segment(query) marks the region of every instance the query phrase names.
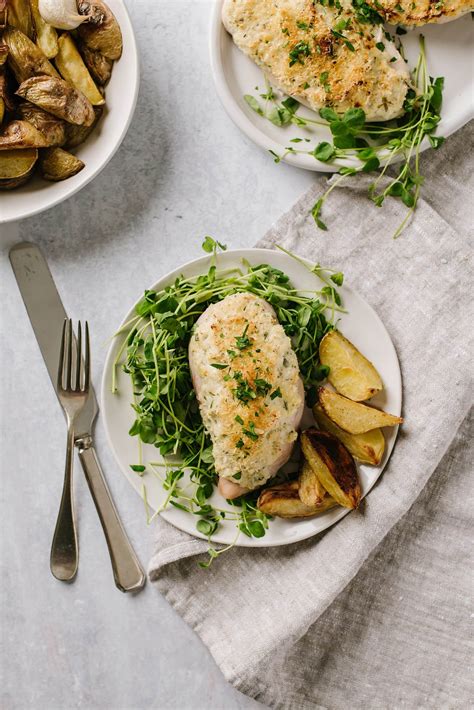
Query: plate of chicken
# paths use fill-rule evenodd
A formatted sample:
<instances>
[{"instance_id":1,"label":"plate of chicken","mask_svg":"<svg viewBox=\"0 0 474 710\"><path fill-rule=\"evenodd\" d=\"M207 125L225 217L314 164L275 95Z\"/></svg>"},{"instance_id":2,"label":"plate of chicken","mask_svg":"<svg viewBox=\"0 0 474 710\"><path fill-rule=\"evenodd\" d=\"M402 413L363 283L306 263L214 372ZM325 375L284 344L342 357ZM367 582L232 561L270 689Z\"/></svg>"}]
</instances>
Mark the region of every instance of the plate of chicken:
<instances>
[{"instance_id":1,"label":"plate of chicken","mask_svg":"<svg viewBox=\"0 0 474 710\"><path fill-rule=\"evenodd\" d=\"M207 237L204 245L209 254L176 269L145 291L120 324L107 356L102 384L102 406L108 439L120 468L143 499L148 523L158 515L185 532L227 546L272 546L288 544L315 535L358 508L383 471L396 440L402 405L401 377L397 355L386 328L368 303L344 282L343 273L315 265L282 250L252 249L216 252L221 245Z\"/></svg>"},{"instance_id":2,"label":"plate of chicken","mask_svg":"<svg viewBox=\"0 0 474 710\"><path fill-rule=\"evenodd\" d=\"M474 33L470 13L474 8L473 0L416 0L375 0L218 0L214 7L211 31L211 62L217 93L231 118L251 140L272 154L276 161L283 160L294 166L318 171L337 171L342 166L357 167L358 154L366 145L346 142L330 130L324 112L330 110L339 116L355 109L362 110L367 130L361 133L370 146L386 144L386 151L379 156L381 165L389 158L393 128L416 122L417 118L405 120L418 96L420 112L425 98L429 99L435 90L433 77L439 77L438 90L442 87L442 110L440 95L433 104L435 116L425 123L420 113L420 121L428 130L414 137L421 151L438 143L438 136L447 137L474 117L474 78L471 70ZM317 151L318 144L335 138L335 148L328 159L324 149ZM403 158L402 151L398 151L391 163Z\"/></svg>"}]
</instances>

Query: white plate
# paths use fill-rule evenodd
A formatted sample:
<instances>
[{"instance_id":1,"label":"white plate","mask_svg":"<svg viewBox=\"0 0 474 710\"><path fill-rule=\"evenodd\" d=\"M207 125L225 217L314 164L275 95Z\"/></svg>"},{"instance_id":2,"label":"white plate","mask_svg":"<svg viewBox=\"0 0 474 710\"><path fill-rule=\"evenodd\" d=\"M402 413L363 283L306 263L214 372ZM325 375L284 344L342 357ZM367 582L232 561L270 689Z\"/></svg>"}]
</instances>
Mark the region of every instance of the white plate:
<instances>
[{"instance_id":1,"label":"white plate","mask_svg":"<svg viewBox=\"0 0 474 710\"><path fill-rule=\"evenodd\" d=\"M120 25L123 39L123 52L121 58L115 63L110 81L106 88L106 110L97 127L85 143L73 151L86 165L77 175L57 183L47 182L37 176L20 188L0 193L0 224L25 218L37 214L58 204L74 194L87 184L105 167L120 145L128 129L136 106L139 84L139 75L138 54L133 29L123 0L106 0Z\"/></svg>"},{"instance_id":2,"label":"white plate","mask_svg":"<svg viewBox=\"0 0 474 710\"><path fill-rule=\"evenodd\" d=\"M373 403L397 415L401 412L402 393L400 368L394 347L384 325L370 306L351 287L343 286L340 290L347 313L341 316L340 329L374 364L380 373L385 387L384 393L374 398ZM102 383L102 413L109 442L120 468L139 495L143 496L143 483L146 487L148 504L154 511L162 504L165 494L160 483L152 473L148 472L141 478L130 469L130 464L137 463L137 439L127 434L134 420L134 414L131 408L132 392L129 376L118 371L118 394L111 394L112 367L121 343L121 338L115 338L107 354ZM349 510L337 508L314 518L298 521L272 520L265 537L258 539L240 535L237 545L249 547L262 547L283 545L308 538L326 529L347 514ZM241 266L241 260L245 259L254 265L265 263L282 270L289 275L293 285L299 289L310 289L320 288L320 281L303 266L282 252L260 249L245 249L222 253L218 257L218 268ZM386 451L381 465L377 467L358 465L363 495L367 494L382 473L395 443L397 429L386 429ZM207 272L209 265L209 256L188 263L160 279L152 288L158 290L173 282L178 275L193 276ZM204 537L195 530L196 519L187 513L173 507L161 513L163 518L178 528L197 537ZM235 539L235 525L226 520L213 538L215 542L229 544ZM157 449L150 445L143 445L143 462L162 460ZM217 492L210 501L221 507L227 507L226 503ZM134 305L118 327L123 326L135 313Z\"/></svg>"},{"instance_id":3,"label":"white plate","mask_svg":"<svg viewBox=\"0 0 474 710\"><path fill-rule=\"evenodd\" d=\"M255 113L242 98L247 93L258 97L257 85L263 94L265 87L263 71L236 47L221 21L223 0L216 0L212 16L210 36L211 65L217 92L224 107L235 124L254 142L265 150L271 150L280 155L284 153L289 140L294 137L314 139L314 145L323 140L330 140L331 135L328 129L319 126L310 128L294 126L279 127ZM445 76L444 101L442 111L442 118L437 131L437 135L448 136L466 124L474 115L474 74L472 70L472 51L474 36L474 24L469 13L456 21L440 25L429 25L416 29L401 37L410 69L416 64L419 52L419 34L425 35L429 74L434 77ZM326 172L338 170L338 166L356 164L352 160L336 161L334 165L322 163L307 155L290 155L284 159L288 164L309 170ZM302 116L314 117L315 113L302 106L298 113ZM429 147L427 139L423 144L422 149Z\"/></svg>"}]
</instances>

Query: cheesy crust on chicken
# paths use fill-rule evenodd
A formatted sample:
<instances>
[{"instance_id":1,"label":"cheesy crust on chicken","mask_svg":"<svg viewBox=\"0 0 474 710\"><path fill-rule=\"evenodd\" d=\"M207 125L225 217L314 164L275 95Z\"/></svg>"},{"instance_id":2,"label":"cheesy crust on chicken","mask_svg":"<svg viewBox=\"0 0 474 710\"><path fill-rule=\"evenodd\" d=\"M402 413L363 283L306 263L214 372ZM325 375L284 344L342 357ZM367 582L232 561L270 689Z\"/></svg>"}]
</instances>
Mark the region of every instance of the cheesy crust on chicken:
<instances>
[{"instance_id":1,"label":"cheesy crust on chicken","mask_svg":"<svg viewBox=\"0 0 474 710\"><path fill-rule=\"evenodd\" d=\"M220 489L226 498L260 487L289 459L297 434L304 407L304 391L297 359L290 340L277 320L274 309L264 300L246 292L231 295L208 307L198 320L189 344L189 359L192 377L204 425L211 437L216 471L222 479L235 485Z\"/></svg>"}]
</instances>

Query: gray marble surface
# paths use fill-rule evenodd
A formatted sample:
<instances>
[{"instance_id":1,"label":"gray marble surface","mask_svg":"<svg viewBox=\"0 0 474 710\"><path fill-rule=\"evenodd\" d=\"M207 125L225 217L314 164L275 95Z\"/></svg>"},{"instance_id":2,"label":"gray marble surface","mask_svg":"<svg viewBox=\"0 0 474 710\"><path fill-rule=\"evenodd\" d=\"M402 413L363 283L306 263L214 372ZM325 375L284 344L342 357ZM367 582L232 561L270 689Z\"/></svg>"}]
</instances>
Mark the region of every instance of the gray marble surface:
<instances>
[{"instance_id":1,"label":"gray marble surface","mask_svg":"<svg viewBox=\"0 0 474 710\"><path fill-rule=\"evenodd\" d=\"M269 157L244 137L225 114L214 92L208 57L209 2L133 0L128 1L141 53L141 89L135 118L124 143L106 169L82 192L50 211L16 225L1 227L0 292L2 307L0 322L1 550L1 707L47 710L74 708L135 709L246 709L263 707L228 686L204 646L152 587L133 598L115 590L103 534L78 463L75 484L80 537L80 568L76 582L69 587L54 580L49 571L49 549L62 486L65 439L64 423L8 263L8 246L19 240L33 240L43 248L70 317L89 319L93 333L94 381L99 386L108 338L133 301L165 272L200 254L201 237L209 233L232 247L252 246L313 180L315 176L283 165L275 166ZM146 525L142 503L115 465L105 443L103 424L100 419L96 430L98 451L124 524L143 563L148 564L153 532Z\"/></svg>"}]
</instances>

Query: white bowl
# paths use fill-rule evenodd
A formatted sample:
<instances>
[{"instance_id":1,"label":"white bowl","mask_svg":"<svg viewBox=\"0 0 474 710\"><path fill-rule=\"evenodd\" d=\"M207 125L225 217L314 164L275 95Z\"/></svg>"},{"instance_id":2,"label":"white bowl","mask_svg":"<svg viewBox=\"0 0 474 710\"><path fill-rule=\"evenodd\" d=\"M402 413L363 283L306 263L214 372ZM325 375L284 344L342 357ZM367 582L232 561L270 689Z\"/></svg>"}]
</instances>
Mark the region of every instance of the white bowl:
<instances>
[{"instance_id":1,"label":"white bowl","mask_svg":"<svg viewBox=\"0 0 474 710\"><path fill-rule=\"evenodd\" d=\"M123 38L123 52L121 58L114 65L110 81L106 88L106 110L97 127L86 142L73 151L85 164L85 167L76 175L64 181L55 183L45 181L36 176L23 186L15 190L0 192L0 224L22 219L37 214L58 204L77 192L88 183L105 167L120 145L128 129L136 106L139 84L139 75L138 54L133 29L123 0L106 0L120 25Z\"/></svg>"}]
</instances>

